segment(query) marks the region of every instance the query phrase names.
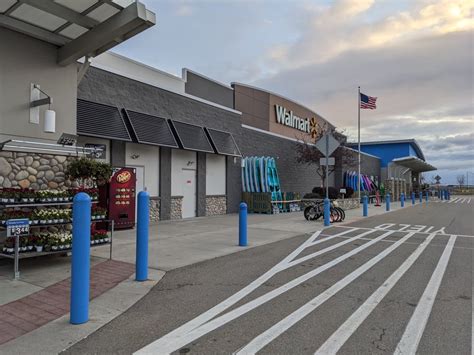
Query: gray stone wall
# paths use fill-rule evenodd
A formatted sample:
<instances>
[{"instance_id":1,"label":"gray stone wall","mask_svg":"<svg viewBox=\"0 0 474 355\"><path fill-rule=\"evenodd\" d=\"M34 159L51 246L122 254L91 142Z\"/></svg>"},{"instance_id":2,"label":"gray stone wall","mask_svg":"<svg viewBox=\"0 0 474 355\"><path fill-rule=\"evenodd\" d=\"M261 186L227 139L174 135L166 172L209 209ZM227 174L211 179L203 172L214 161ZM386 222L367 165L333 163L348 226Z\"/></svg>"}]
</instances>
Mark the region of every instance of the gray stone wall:
<instances>
[{"instance_id":1,"label":"gray stone wall","mask_svg":"<svg viewBox=\"0 0 474 355\"><path fill-rule=\"evenodd\" d=\"M150 197L149 207L150 215L150 222L158 222L160 219L160 198L158 197Z\"/></svg>"},{"instance_id":2,"label":"gray stone wall","mask_svg":"<svg viewBox=\"0 0 474 355\"><path fill-rule=\"evenodd\" d=\"M222 215L227 213L227 207L226 209L227 201L226 196L224 195L208 195L210 196L206 196L206 216L218 215Z\"/></svg>"},{"instance_id":3,"label":"gray stone wall","mask_svg":"<svg viewBox=\"0 0 474 355\"><path fill-rule=\"evenodd\" d=\"M0 152L0 187L8 188L12 187L38 189L58 189L70 187L77 187L77 182L72 182L65 177L65 171L70 160L75 159L74 157L70 157L55 155L14 152Z\"/></svg>"},{"instance_id":4,"label":"gray stone wall","mask_svg":"<svg viewBox=\"0 0 474 355\"><path fill-rule=\"evenodd\" d=\"M182 219L182 204L183 196L172 196L171 199L171 208L170 219Z\"/></svg>"}]
</instances>

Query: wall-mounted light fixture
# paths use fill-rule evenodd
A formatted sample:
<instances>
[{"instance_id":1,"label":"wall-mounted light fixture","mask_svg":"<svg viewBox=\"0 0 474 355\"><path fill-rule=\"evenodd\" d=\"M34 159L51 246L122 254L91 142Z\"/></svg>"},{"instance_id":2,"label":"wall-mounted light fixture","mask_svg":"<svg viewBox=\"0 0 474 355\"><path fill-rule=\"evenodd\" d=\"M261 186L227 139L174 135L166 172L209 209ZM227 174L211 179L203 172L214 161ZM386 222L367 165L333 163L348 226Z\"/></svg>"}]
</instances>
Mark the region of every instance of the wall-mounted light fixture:
<instances>
[{"instance_id":1,"label":"wall-mounted light fixture","mask_svg":"<svg viewBox=\"0 0 474 355\"><path fill-rule=\"evenodd\" d=\"M48 105L48 109L45 111L44 122L44 131L48 133L55 133L55 127L56 115L55 111L51 110L52 99L47 93L40 89L40 86L36 84L31 84L30 99L30 123L39 124L39 107L44 105ZM47 97L44 98L40 98L41 94Z\"/></svg>"},{"instance_id":2,"label":"wall-mounted light fixture","mask_svg":"<svg viewBox=\"0 0 474 355\"><path fill-rule=\"evenodd\" d=\"M140 154L133 154L129 157L134 160L139 158L140 156Z\"/></svg>"}]
</instances>

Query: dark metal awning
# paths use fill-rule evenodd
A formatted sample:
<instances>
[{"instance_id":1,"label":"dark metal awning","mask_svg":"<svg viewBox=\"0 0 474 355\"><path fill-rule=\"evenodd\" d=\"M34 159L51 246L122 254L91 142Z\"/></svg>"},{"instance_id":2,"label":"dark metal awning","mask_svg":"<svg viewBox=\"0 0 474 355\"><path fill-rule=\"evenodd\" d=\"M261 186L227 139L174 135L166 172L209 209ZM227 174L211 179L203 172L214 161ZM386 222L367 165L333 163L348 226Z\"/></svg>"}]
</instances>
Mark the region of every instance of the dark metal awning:
<instances>
[{"instance_id":1,"label":"dark metal awning","mask_svg":"<svg viewBox=\"0 0 474 355\"><path fill-rule=\"evenodd\" d=\"M190 150L206 152L211 153L215 153L209 140L205 132L203 127L187 123L171 120L170 119L170 123L172 127L173 127L179 142L182 148Z\"/></svg>"},{"instance_id":2,"label":"dark metal awning","mask_svg":"<svg viewBox=\"0 0 474 355\"><path fill-rule=\"evenodd\" d=\"M437 168L427 163L423 160L417 157L411 156L406 156L408 157L404 157L393 159L392 162L410 169L414 172L423 172L437 170Z\"/></svg>"},{"instance_id":3,"label":"dark metal awning","mask_svg":"<svg viewBox=\"0 0 474 355\"><path fill-rule=\"evenodd\" d=\"M77 133L81 135L128 141L132 141L123 119L118 108L85 100L79 99L77 101Z\"/></svg>"},{"instance_id":4,"label":"dark metal awning","mask_svg":"<svg viewBox=\"0 0 474 355\"><path fill-rule=\"evenodd\" d=\"M138 142L140 143L177 148L179 147L168 123L166 119L138 112L127 110L124 111L128 118Z\"/></svg>"},{"instance_id":5,"label":"dark metal awning","mask_svg":"<svg viewBox=\"0 0 474 355\"><path fill-rule=\"evenodd\" d=\"M154 25L156 21L155 14L147 9L144 4L134 0L47 0L5 0L0 2L0 26L10 29L58 46L57 61L59 65L68 65L85 56L94 57L104 52L120 43Z\"/></svg>"},{"instance_id":6,"label":"dark metal awning","mask_svg":"<svg viewBox=\"0 0 474 355\"><path fill-rule=\"evenodd\" d=\"M234 156L241 156L241 153L231 133L219 130L208 128L204 128L207 132L211 142L212 142L215 149L218 154Z\"/></svg>"}]
</instances>

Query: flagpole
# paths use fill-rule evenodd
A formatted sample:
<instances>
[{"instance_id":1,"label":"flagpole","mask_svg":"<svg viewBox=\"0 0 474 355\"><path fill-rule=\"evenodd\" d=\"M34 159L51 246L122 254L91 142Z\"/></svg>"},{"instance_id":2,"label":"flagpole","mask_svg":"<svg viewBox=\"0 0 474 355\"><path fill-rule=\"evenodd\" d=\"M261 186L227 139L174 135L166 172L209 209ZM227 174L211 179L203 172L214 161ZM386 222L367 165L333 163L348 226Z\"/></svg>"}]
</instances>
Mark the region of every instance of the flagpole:
<instances>
[{"instance_id":1,"label":"flagpole","mask_svg":"<svg viewBox=\"0 0 474 355\"><path fill-rule=\"evenodd\" d=\"M360 153L361 149L360 138L360 85L358 88L358 180L357 184L358 190L358 195L359 201L360 203L361 195L361 186L360 182L361 166L361 157Z\"/></svg>"}]
</instances>

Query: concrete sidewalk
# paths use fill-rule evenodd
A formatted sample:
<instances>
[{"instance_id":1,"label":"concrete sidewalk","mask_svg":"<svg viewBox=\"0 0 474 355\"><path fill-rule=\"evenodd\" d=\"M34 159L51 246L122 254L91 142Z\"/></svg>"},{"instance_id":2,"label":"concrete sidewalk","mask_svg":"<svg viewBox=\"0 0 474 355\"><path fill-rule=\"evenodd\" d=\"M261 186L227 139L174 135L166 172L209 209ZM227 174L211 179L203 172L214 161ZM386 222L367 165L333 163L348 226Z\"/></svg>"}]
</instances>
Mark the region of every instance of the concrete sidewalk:
<instances>
[{"instance_id":1,"label":"concrete sidewalk","mask_svg":"<svg viewBox=\"0 0 474 355\"><path fill-rule=\"evenodd\" d=\"M163 221L150 227L149 246L149 267L155 269L166 271L240 251L243 249L238 246L238 214L231 214L221 216L203 217L181 220ZM315 221L306 221L302 212L295 212L271 215L263 214L248 214L248 237L249 247L254 247L304 234L311 234L324 228L322 219ZM135 230L116 232L114 236L113 253L113 259L131 263L135 263ZM346 218L345 223L349 223L362 217L362 208L346 210ZM97 247L91 253L94 257L107 258L109 251L107 247ZM381 207L369 206L369 216L385 213L385 203ZM391 210L400 209L400 202L391 203Z\"/></svg>"},{"instance_id":2,"label":"concrete sidewalk","mask_svg":"<svg viewBox=\"0 0 474 355\"><path fill-rule=\"evenodd\" d=\"M247 249L238 246L238 214L221 216L205 217L174 221L163 221L150 226L149 253L150 283L138 283L133 281L133 274L130 279L120 283L91 302L91 322L80 326L72 326L68 324L68 314L58 319L0 346L0 353L27 353L33 349L47 353L54 353L72 345L122 313L147 293L163 276L166 271ZM21 281L12 281L12 263L8 260L0 260L0 305L19 300L68 278L70 274L70 258L54 256L23 260L20 265ZM306 221L301 211L274 215L248 214L248 239L250 248L301 235L311 234L324 228L322 220L316 221ZM135 230L115 231L113 247L113 260L135 264ZM109 247L105 245L91 249L91 265L97 265L109 258ZM344 224L362 219L362 208L347 210ZM377 215L385 213L385 203L381 207L369 206L369 216ZM61 331L60 341L51 339L60 329ZM401 205L396 201L392 206L392 211L399 209ZM33 339L34 347L30 346Z\"/></svg>"}]
</instances>

